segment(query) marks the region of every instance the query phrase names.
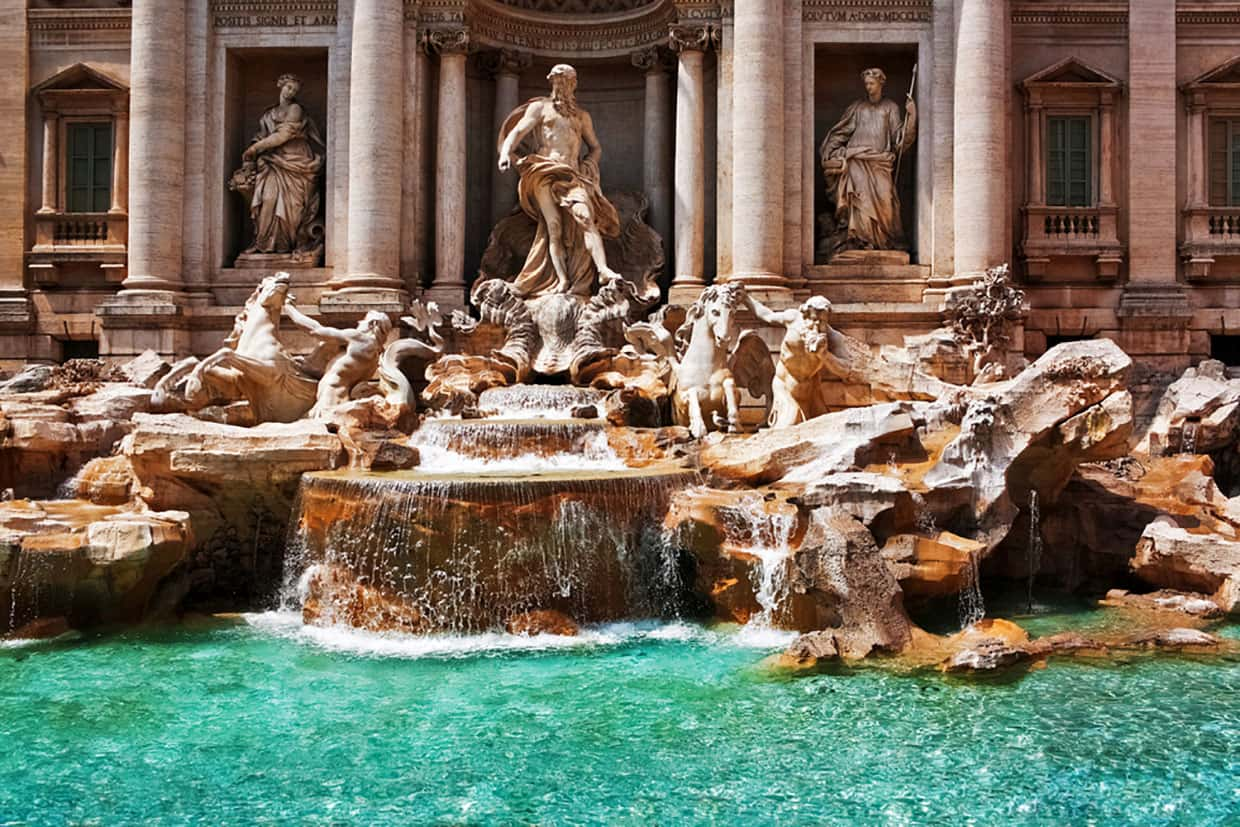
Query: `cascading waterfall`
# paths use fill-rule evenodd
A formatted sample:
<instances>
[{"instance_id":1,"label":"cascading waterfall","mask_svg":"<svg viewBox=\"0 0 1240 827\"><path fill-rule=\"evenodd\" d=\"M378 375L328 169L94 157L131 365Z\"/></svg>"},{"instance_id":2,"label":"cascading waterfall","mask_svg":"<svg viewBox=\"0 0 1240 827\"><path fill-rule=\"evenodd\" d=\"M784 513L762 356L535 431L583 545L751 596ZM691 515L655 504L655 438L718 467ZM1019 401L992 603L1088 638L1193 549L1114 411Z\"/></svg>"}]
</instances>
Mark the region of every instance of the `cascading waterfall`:
<instances>
[{"instance_id":1,"label":"cascading waterfall","mask_svg":"<svg viewBox=\"0 0 1240 827\"><path fill-rule=\"evenodd\" d=\"M970 552L965 570L965 578L958 596L958 618L961 629L967 629L985 618L985 606L981 588L980 567L979 554Z\"/></svg>"},{"instance_id":2,"label":"cascading waterfall","mask_svg":"<svg viewBox=\"0 0 1240 827\"><path fill-rule=\"evenodd\" d=\"M410 439L410 445L419 449L422 468L449 473L513 471L517 472L627 469L626 464L610 445L604 423L596 421L566 420L433 420L424 424Z\"/></svg>"},{"instance_id":3,"label":"cascading waterfall","mask_svg":"<svg viewBox=\"0 0 1240 827\"><path fill-rule=\"evenodd\" d=\"M1192 455L1196 453L1196 449L1199 427L1199 422L1192 420L1186 420L1183 424L1181 434L1181 454Z\"/></svg>"},{"instance_id":4,"label":"cascading waterfall","mask_svg":"<svg viewBox=\"0 0 1240 827\"><path fill-rule=\"evenodd\" d=\"M582 623L677 614L673 584L660 582L660 573L669 570L659 527L672 492L694 481L692 472L673 469L514 475L434 475L412 472L367 475L311 474L302 478L295 529L289 543L290 579L284 603L302 605L304 615L313 622L416 632L449 631L467 633L493 628L514 615L538 609L558 609Z\"/></svg>"},{"instance_id":5,"label":"cascading waterfall","mask_svg":"<svg viewBox=\"0 0 1240 827\"><path fill-rule=\"evenodd\" d=\"M1042 552L1042 540L1040 526L1040 513L1038 496L1036 490L1031 490L1029 502L1030 532L1027 547L1027 610L1032 614L1034 606L1034 588L1036 576L1040 568Z\"/></svg>"},{"instance_id":6,"label":"cascading waterfall","mask_svg":"<svg viewBox=\"0 0 1240 827\"><path fill-rule=\"evenodd\" d=\"M724 523L729 535L757 559L759 564L750 569L751 584L761 612L749 620L749 625L759 628L773 628L776 614L782 607L788 596L788 568L791 557L791 544L797 525L797 514L795 508L772 511L765 508L766 503L762 494L756 492L738 502L739 508L728 509L725 513Z\"/></svg>"}]
</instances>

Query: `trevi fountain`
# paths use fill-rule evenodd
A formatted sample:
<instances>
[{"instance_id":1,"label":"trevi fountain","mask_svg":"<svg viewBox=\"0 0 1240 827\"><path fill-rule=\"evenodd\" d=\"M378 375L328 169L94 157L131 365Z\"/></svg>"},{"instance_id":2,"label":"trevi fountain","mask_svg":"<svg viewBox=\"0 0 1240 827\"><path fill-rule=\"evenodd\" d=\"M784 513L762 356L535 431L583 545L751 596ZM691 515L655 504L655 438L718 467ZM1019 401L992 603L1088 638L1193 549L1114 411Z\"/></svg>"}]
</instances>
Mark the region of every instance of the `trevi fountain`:
<instances>
[{"instance_id":1,"label":"trevi fountain","mask_svg":"<svg viewBox=\"0 0 1240 827\"><path fill-rule=\"evenodd\" d=\"M1240 814L1240 626L1240 380L1220 362L1204 361L1169 384L1143 413L1134 403L1134 360L1109 338L1065 341L1026 361L1012 339L1029 303L1006 264L947 287L940 327L879 346L842 332L825 295L782 296L739 278L671 296L660 281L666 249L639 194L610 191L599 169L608 140L575 94L590 72L559 62L546 75L547 90L505 116L489 163L517 175L516 204L495 222L465 305L414 297L399 314L376 308L343 320L302 305L291 269L323 259L323 134L289 73L227 184L253 231L236 265L255 274L243 308L212 354L28 365L1 384L0 579L0 823L455 823L1226 824ZM836 205L822 242L836 266L908 260L896 183L920 128L916 106L883 97L884 71L864 71L864 96L837 114L816 159Z\"/></svg>"}]
</instances>

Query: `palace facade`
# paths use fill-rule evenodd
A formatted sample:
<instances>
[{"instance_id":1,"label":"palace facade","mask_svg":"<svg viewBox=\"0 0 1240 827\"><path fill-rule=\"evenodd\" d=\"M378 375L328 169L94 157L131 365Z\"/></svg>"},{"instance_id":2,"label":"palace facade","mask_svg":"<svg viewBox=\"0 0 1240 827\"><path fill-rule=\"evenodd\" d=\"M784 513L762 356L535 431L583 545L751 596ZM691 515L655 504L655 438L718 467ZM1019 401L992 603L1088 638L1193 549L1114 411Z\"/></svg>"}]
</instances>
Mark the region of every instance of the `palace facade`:
<instances>
[{"instance_id":1,"label":"palace facade","mask_svg":"<svg viewBox=\"0 0 1240 827\"><path fill-rule=\"evenodd\" d=\"M819 294L831 299L833 324L875 345L938 326L950 287L1008 262L1029 304L1017 346L1032 357L1065 339L1110 336L1152 371L1174 371L1210 355L1240 365L1240 2L1221 0L191 0L0 0L0 361L59 360L80 356L129 357L150 348L169 356L211 353L263 274L288 269L298 306L319 318L352 320L373 309L399 316L419 296L463 308L495 225L516 203L516 174L498 170L496 140L505 119L523 100L546 93L550 67L570 62L602 147L601 180L606 193L630 193L664 243L663 290L680 302L714 281L742 280L776 306ZM890 180L903 239L890 250L833 251L843 190L824 171L824 142L853 102L866 96L862 72L882 68L884 96L915 115L915 135L896 150ZM248 150L269 115L292 75L305 149L296 252L268 250L287 205L282 194L257 218L244 180Z\"/></svg>"}]
</instances>

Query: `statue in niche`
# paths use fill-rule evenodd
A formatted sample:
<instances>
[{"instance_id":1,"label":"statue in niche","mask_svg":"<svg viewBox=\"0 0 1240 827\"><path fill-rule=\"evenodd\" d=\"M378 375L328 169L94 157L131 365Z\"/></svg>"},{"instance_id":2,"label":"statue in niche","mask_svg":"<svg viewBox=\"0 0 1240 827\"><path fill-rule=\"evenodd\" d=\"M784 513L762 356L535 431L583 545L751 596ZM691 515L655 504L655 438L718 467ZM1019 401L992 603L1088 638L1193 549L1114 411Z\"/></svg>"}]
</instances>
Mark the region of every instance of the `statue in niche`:
<instances>
[{"instance_id":1,"label":"statue in niche","mask_svg":"<svg viewBox=\"0 0 1240 827\"><path fill-rule=\"evenodd\" d=\"M772 405L768 419L769 426L778 428L797 424L828 412L822 391L823 373L843 381L851 374L850 353L844 336L830 326L831 302L823 296L812 296L799 307L777 312L768 308L756 299L750 297L750 304L757 318L766 324L783 326L786 330L772 384Z\"/></svg>"},{"instance_id":2,"label":"statue in niche","mask_svg":"<svg viewBox=\"0 0 1240 827\"><path fill-rule=\"evenodd\" d=\"M228 187L246 198L253 225L253 243L236 259L238 267L297 266L317 267L322 261L324 232L321 216L320 180L324 161L325 144L314 121L296 99L303 83L296 75L286 74L277 80L280 102L266 110L260 120L259 132L242 156L242 166L231 177Z\"/></svg>"},{"instance_id":3,"label":"statue in niche","mask_svg":"<svg viewBox=\"0 0 1240 827\"><path fill-rule=\"evenodd\" d=\"M902 251L907 249L901 217L901 206L897 190L900 159L916 140L917 112L911 89L903 111L896 102L882 96L887 77L881 68L869 68L862 73L867 96L849 106L842 117L830 130L820 148L820 158L826 181L828 196L833 206L819 243L828 260L839 262L850 260L865 261L865 255L844 255L852 251Z\"/></svg>"},{"instance_id":4,"label":"statue in niche","mask_svg":"<svg viewBox=\"0 0 1240 827\"><path fill-rule=\"evenodd\" d=\"M575 103L576 71L563 63L550 70L551 95L530 100L508 115L498 138L499 169L515 168L519 174L518 206L495 224L469 298L479 313L478 321L452 323L458 341L471 337L480 322L503 329L503 343L482 356L444 355L427 369L428 386L422 398L438 406L448 399L453 409L468 410L471 396L488 387L524 382L536 377L557 377L581 385L615 379L609 365L625 344L625 326L643 317L661 295L657 279L663 267L662 240L644 221L648 203L641 193L602 194L599 174L601 147L590 116Z\"/></svg>"},{"instance_id":5,"label":"statue in niche","mask_svg":"<svg viewBox=\"0 0 1240 827\"><path fill-rule=\"evenodd\" d=\"M524 265L514 282L515 293L527 299L551 294L573 294L589 298L597 276L601 286L621 277L608 266L602 238L618 236L620 227L617 211L601 190L599 167L601 148L590 115L575 102L577 75L574 67L560 63L550 70L551 96L532 99L514 110L503 123L499 138L498 165L501 172L515 166L519 174L518 197L521 210L537 222L537 230ZM516 155L519 146L530 136L534 148L526 155Z\"/></svg>"}]
</instances>

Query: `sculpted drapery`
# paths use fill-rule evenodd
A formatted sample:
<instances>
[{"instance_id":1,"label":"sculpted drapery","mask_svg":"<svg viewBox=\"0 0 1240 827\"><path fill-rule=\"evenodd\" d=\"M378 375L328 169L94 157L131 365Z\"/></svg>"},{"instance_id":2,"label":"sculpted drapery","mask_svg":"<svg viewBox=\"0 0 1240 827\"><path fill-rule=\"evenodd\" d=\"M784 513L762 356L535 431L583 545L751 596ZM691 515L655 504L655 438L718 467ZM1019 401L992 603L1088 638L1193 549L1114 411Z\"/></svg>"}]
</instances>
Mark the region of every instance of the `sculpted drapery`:
<instances>
[{"instance_id":1,"label":"sculpted drapery","mask_svg":"<svg viewBox=\"0 0 1240 827\"><path fill-rule=\"evenodd\" d=\"M869 97L852 103L827 135L819 151L828 190L835 203L836 230L831 237L831 255L846 250L900 250L906 246L895 174L897 157L912 145L916 137L916 110L911 100L906 106L907 118L897 103L881 96L886 77L880 70L871 69L863 73Z\"/></svg>"},{"instance_id":2,"label":"sculpted drapery","mask_svg":"<svg viewBox=\"0 0 1240 827\"><path fill-rule=\"evenodd\" d=\"M619 217L614 207L601 191L598 165L590 159L583 160L578 170L561 161L538 154L530 154L518 159L516 166L519 174L518 201L520 208L537 223L536 234L524 266L513 283L518 294L529 298L557 291L558 278L551 256L548 228L538 202L538 191L547 189L564 214L560 227L564 241L564 262L569 281L567 292L587 297L591 295L595 274L594 260L585 242L583 226L571 216L574 206L579 204L589 209L598 233L611 239L619 234ZM532 101L521 105L506 118L499 137L500 146L523 117Z\"/></svg>"},{"instance_id":3,"label":"sculpted drapery","mask_svg":"<svg viewBox=\"0 0 1240 827\"><path fill-rule=\"evenodd\" d=\"M319 183L324 161L325 145L314 121L295 99L301 82L291 75L280 78L281 102L266 110L260 120L259 131L243 156L243 166L234 177L233 188L247 197L255 238L245 254L286 254L295 259L316 259L322 248L321 201Z\"/></svg>"},{"instance_id":4,"label":"sculpted drapery","mask_svg":"<svg viewBox=\"0 0 1240 827\"><path fill-rule=\"evenodd\" d=\"M616 209L602 193L599 170L601 148L589 114L575 103L576 71L568 64L557 64L547 76L552 85L552 95L535 98L518 107L505 120L498 139L499 170L515 167L519 171L518 200L521 210L537 224L535 236L523 268L514 281L515 292L524 299L565 293L587 299L593 295L596 278L600 286L621 277L607 265L603 239L618 237L620 224ZM526 155L519 154L518 149L528 136L534 146Z\"/></svg>"}]
</instances>

